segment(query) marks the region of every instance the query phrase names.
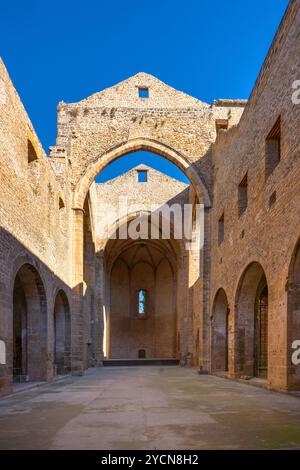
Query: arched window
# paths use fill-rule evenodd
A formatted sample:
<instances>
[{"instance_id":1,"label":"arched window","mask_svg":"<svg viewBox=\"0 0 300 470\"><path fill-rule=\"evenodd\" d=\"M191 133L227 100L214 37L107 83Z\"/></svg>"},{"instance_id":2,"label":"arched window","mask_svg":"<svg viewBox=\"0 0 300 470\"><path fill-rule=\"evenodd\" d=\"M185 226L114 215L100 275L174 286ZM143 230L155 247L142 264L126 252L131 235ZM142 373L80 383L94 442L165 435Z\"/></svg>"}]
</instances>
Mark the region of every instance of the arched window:
<instances>
[{"instance_id":1,"label":"arched window","mask_svg":"<svg viewBox=\"0 0 300 470\"><path fill-rule=\"evenodd\" d=\"M141 316L146 316L147 312L147 291L143 289L140 289L138 292L138 314Z\"/></svg>"}]
</instances>

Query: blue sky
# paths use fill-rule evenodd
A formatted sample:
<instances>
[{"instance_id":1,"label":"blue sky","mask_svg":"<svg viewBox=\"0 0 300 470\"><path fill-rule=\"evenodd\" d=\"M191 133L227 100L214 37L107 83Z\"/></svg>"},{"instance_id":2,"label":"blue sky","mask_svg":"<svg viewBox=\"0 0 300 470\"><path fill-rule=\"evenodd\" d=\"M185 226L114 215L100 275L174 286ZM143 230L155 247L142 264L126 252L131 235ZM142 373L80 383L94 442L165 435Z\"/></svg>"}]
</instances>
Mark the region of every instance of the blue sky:
<instances>
[{"instance_id":1,"label":"blue sky","mask_svg":"<svg viewBox=\"0 0 300 470\"><path fill-rule=\"evenodd\" d=\"M142 71L152 74L174 87L207 102L220 98L248 98L276 30L289 0L253 0L246 2L239 0L184 0L122 0L25 1L13 1L1 3L0 22L0 53L47 153L49 146L55 144L56 124L56 106L59 101L74 102ZM143 155L139 161L127 159L128 169L140 162L151 164L173 176L179 173L159 157ZM116 164L124 168L122 160L118 160Z\"/></svg>"},{"instance_id":2,"label":"blue sky","mask_svg":"<svg viewBox=\"0 0 300 470\"><path fill-rule=\"evenodd\" d=\"M189 183L188 179L182 171L175 165L169 161L151 153L144 151L139 151L122 157L114 161L110 164L100 173L96 179L96 182L104 182L117 176L142 163L147 165L157 170L162 171L167 174L183 182Z\"/></svg>"}]
</instances>

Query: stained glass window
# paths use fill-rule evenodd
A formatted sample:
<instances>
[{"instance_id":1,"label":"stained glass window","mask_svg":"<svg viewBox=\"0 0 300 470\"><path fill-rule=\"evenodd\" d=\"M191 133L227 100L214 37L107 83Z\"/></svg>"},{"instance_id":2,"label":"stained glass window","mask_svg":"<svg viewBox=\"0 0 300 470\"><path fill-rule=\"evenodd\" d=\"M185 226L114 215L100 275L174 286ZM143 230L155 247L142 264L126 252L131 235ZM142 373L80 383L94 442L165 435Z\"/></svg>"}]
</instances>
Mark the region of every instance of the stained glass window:
<instances>
[{"instance_id":1,"label":"stained glass window","mask_svg":"<svg viewBox=\"0 0 300 470\"><path fill-rule=\"evenodd\" d=\"M145 315L146 313L147 292L146 290L140 289L138 292L138 314L141 315Z\"/></svg>"}]
</instances>

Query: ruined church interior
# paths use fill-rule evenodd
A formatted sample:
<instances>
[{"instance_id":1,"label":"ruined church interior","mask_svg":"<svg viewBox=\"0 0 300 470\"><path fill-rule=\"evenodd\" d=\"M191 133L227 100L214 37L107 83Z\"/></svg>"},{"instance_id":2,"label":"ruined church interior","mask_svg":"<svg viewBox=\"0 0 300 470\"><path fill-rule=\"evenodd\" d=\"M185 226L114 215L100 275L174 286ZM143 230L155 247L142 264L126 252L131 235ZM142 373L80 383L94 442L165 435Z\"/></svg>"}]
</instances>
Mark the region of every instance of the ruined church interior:
<instances>
[{"instance_id":1,"label":"ruined church interior","mask_svg":"<svg viewBox=\"0 0 300 470\"><path fill-rule=\"evenodd\" d=\"M104 401L122 392L129 400L138 397L139 386L149 390L166 374L168 384L174 384L168 395L180 407L180 391L194 403L199 384L203 383L210 395L219 400L223 392L217 388L223 384L225 392L239 399L238 387L254 401L257 393L263 393L265 401L275 392L282 392L283 407L294 406L293 441L300 445L300 116L300 93L295 84L300 78L300 1L290 1L248 100L226 97L208 103L177 90L150 74L141 72L79 101L58 103L56 139L49 151L45 151L4 64L0 61L0 394L0 418L14 396L27 393L31 386L52 387L90 382L85 400L90 400L98 383L105 397L115 370L122 379L121 389L108 391ZM125 157L161 158L175 177L146 163L139 163L111 178L101 176ZM190 207L190 233L178 236L175 225L187 207ZM73 448L70 434L51 442L54 448ZM161 444L156 434L151 445L172 446L165 435ZM196 448L202 438L191 431L191 444ZM162 388L144 403L145 408L164 392ZM163 210L166 206L175 209L166 221ZM111 445L109 430L101 444ZM116 445L129 445L122 434ZM130 373L138 385L130 388ZM183 437L178 446L188 446ZM127 211L119 211L126 201Z\"/></svg>"}]
</instances>

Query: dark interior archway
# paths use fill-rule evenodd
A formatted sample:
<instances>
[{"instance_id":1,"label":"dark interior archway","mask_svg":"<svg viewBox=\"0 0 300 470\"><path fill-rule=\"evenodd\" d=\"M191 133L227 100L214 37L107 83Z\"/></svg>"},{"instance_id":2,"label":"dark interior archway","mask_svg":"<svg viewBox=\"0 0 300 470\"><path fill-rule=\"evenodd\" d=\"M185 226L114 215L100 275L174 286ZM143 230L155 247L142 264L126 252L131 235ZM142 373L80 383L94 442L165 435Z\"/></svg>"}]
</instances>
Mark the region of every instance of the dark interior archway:
<instances>
[{"instance_id":1,"label":"dark interior archway","mask_svg":"<svg viewBox=\"0 0 300 470\"><path fill-rule=\"evenodd\" d=\"M40 276L37 270L31 264L24 264L19 270L15 279L13 293L13 371L14 381L18 382L23 381L30 381L45 380L47 373L46 367L47 361L47 311L45 290Z\"/></svg>"},{"instance_id":2,"label":"dark interior archway","mask_svg":"<svg viewBox=\"0 0 300 470\"><path fill-rule=\"evenodd\" d=\"M176 273L177 257L171 240L151 240L145 239L133 240L129 238L125 240L117 239L109 239L105 249L106 281L107 287L106 292L107 328L108 344L106 356L113 359L134 359L139 358L143 355L148 358L175 358L177 354L176 322L177 278Z\"/></svg>"},{"instance_id":3,"label":"dark interior archway","mask_svg":"<svg viewBox=\"0 0 300 470\"><path fill-rule=\"evenodd\" d=\"M295 248L293 256L290 264L289 275L289 279L287 284L288 300L288 335L287 354L290 359L294 351L293 346L294 341L300 340L300 239ZM300 390L300 365L294 365L291 359L288 364L288 388Z\"/></svg>"},{"instance_id":4,"label":"dark interior archway","mask_svg":"<svg viewBox=\"0 0 300 470\"><path fill-rule=\"evenodd\" d=\"M220 288L216 295L213 306L212 331L212 371L223 371L227 372L229 368L229 310L227 297L225 291Z\"/></svg>"},{"instance_id":5,"label":"dark interior archway","mask_svg":"<svg viewBox=\"0 0 300 470\"><path fill-rule=\"evenodd\" d=\"M19 276L17 274L15 282L13 297L13 372L14 378L21 381L25 381L27 376L28 366L28 347L27 349L28 322L27 305L26 298L23 286Z\"/></svg>"},{"instance_id":6,"label":"dark interior archway","mask_svg":"<svg viewBox=\"0 0 300 470\"><path fill-rule=\"evenodd\" d=\"M65 293L61 289L56 296L54 308L54 374L64 374L69 372L71 367L70 365L71 345L71 323L69 302Z\"/></svg>"},{"instance_id":7,"label":"dark interior archway","mask_svg":"<svg viewBox=\"0 0 300 470\"><path fill-rule=\"evenodd\" d=\"M255 303L254 337L254 377L267 378L268 362L268 289L264 275L258 287Z\"/></svg>"},{"instance_id":8,"label":"dark interior archway","mask_svg":"<svg viewBox=\"0 0 300 470\"><path fill-rule=\"evenodd\" d=\"M254 376L262 378L267 378L268 368L268 289L266 277L263 269L259 263L253 262L247 267L242 276L238 287L236 299L235 338L235 366L237 375Z\"/></svg>"},{"instance_id":9,"label":"dark interior archway","mask_svg":"<svg viewBox=\"0 0 300 470\"><path fill-rule=\"evenodd\" d=\"M171 358L176 356L175 345L176 317L176 289L173 269L167 257L163 251L152 244L141 242L128 245L127 249L121 251L114 262L110 274L110 290L109 294L110 316L110 341L109 354L110 358L135 358L143 356L149 358ZM141 298L141 292L145 293L145 303Z\"/></svg>"}]
</instances>

